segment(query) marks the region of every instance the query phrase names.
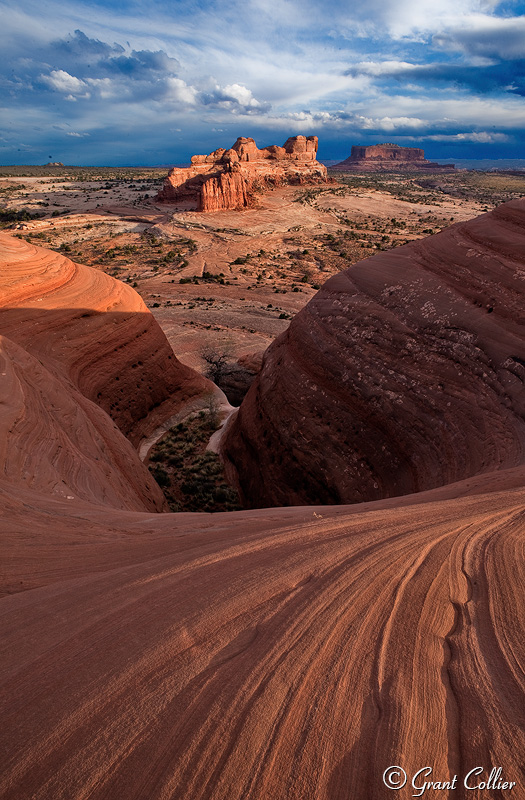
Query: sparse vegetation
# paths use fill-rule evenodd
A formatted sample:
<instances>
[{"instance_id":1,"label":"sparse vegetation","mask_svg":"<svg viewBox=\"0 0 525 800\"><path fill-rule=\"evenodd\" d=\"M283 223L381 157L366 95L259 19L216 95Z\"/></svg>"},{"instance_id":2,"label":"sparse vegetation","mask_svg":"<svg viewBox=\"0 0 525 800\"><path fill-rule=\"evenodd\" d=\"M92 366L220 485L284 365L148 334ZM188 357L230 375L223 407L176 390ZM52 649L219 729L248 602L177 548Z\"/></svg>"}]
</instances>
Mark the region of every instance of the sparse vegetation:
<instances>
[{"instance_id":1,"label":"sparse vegetation","mask_svg":"<svg viewBox=\"0 0 525 800\"><path fill-rule=\"evenodd\" d=\"M216 453L205 450L212 432L217 429L219 422L218 408L214 397L210 396L207 407L194 417L171 428L159 442L152 448L149 458L149 469L166 496L170 509L174 511L214 512L239 510L241 506L237 491L226 482L222 463Z\"/></svg>"},{"instance_id":2,"label":"sparse vegetation","mask_svg":"<svg viewBox=\"0 0 525 800\"><path fill-rule=\"evenodd\" d=\"M45 215L42 213L34 212L24 209L18 211L13 209L4 209L0 209L0 227L5 228L17 223L38 219Z\"/></svg>"},{"instance_id":3,"label":"sparse vegetation","mask_svg":"<svg viewBox=\"0 0 525 800\"><path fill-rule=\"evenodd\" d=\"M242 376L236 358L240 354L264 349L328 277L365 258L432 233L465 218L464 200L472 215L525 192L525 174L467 172L424 174L377 175L335 174L337 183L286 189L286 204L279 207L277 227L269 223L267 232L244 225L249 215L227 217L232 226L222 227L216 218L156 207L150 202L166 175L166 169L42 167L0 168L0 195L5 214L0 227L10 227L19 238L54 249L74 260L101 270L137 289L175 344L178 333L188 334L188 353L198 351L203 342L233 340L232 358L217 381L230 397L243 396L251 376ZM289 199L298 201L291 208Z\"/></svg>"}]
</instances>

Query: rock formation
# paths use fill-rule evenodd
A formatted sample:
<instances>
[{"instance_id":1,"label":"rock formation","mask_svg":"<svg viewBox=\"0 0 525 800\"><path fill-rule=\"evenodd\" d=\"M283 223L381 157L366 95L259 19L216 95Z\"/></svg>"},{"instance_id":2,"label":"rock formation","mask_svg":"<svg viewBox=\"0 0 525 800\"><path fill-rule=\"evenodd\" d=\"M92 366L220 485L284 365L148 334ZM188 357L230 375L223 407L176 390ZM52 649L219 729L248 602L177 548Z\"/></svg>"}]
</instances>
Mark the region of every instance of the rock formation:
<instances>
[{"instance_id":1,"label":"rock formation","mask_svg":"<svg viewBox=\"0 0 525 800\"><path fill-rule=\"evenodd\" d=\"M421 494L353 506L267 509L228 514L158 514L150 480L125 437L94 399L100 390L116 419L135 435L151 416L149 386L167 387L178 368L136 294L97 271L79 267L57 255L2 236L1 300L0 335L0 736L2 800L108 800L349 800L393 800L383 778L387 765L401 764L409 779L428 764L436 781L456 780L460 799L467 774L481 764L486 782L492 767L502 766L501 780L519 783L508 797L523 797L525 619L524 466L501 469ZM298 464L305 463L303 437L311 437L315 418L327 447L312 454L330 470L334 437L342 450L348 430L338 432L335 423L350 396L356 418L343 417L348 426L366 426L377 444L390 429L408 449L418 439L414 470L439 462L428 454L441 447L451 477L459 473L463 438L471 436L472 462L489 468L524 460L520 414L523 410L523 217L525 200L419 245L358 265L355 276L339 275L267 356L254 396L263 399L272 378L267 363L276 365L274 408L263 402L254 413L264 465L272 444L276 471L290 441ZM122 380L128 381L130 410L111 408ZM292 426L290 437L278 417L278 410ZM492 791L472 790L472 797L496 796ZM309 335L299 346L298 325ZM183 386L195 378L181 371ZM446 445L435 437L440 426ZM358 361L368 373L354 371Z\"/></svg>"},{"instance_id":2,"label":"rock formation","mask_svg":"<svg viewBox=\"0 0 525 800\"><path fill-rule=\"evenodd\" d=\"M522 463L525 446L525 331L524 326L525 200L518 200L436 235L372 257L331 278L266 352L262 369L243 402L224 444L224 455L236 469L245 499L254 506L319 503L354 503L426 490L482 473Z\"/></svg>"},{"instance_id":3,"label":"rock formation","mask_svg":"<svg viewBox=\"0 0 525 800\"><path fill-rule=\"evenodd\" d=\"M0 234L0 326L6 363L17 362L8 404L14 419L23 419L11 431L8 473L12 479L19 473L28 486L45 486L51 492L115 503L127 501L157 508L165 505L162 494L137 457L130 442L136 446L155 429L158 423L209 389L210 383L177 360L157 322L135 290L99 271L75 263L61 255ZM43 451L34 446L34 436L43 435ZM70 420L68 434L63 428L62 418ZM31 445L26 453L20 442L20 438ZM27 408L27 414L14 410ZM115 471L110 480L107 470Z\"/></svg>"},{"instance_id":4,"label":"rock formation","mask_svg":"<svg viewBox=\"0 0 525 800\"><path fill-rule=\"evenodd\" d=\"M191 158L192 165L188 168L173 168L166 179L163 188L157 196L157 201L175 204L188 202L201 211L211 211L246 208L255 205L257 193L271 186L326 182L327 169L315 159L319 140L314 136L296 136L288 139L282 147L276 145L258 150L254 139L240 137L230 149L219 149L208 155L196 155Z\"/></svg>"},{"instance_id":5,"label":"rock formation","mask_svg":"<svg viewBox=\"0 0 525 800\"><path fill-rule=\"evenodd\" d=\"M331 167L332 170L351 171L435 171L454 171L454 164L443 165L425 160L423 149L403 147L395 144L386 143L370 146L352 146L351 155L345 160Z\"/></svg>"}]
</instances>

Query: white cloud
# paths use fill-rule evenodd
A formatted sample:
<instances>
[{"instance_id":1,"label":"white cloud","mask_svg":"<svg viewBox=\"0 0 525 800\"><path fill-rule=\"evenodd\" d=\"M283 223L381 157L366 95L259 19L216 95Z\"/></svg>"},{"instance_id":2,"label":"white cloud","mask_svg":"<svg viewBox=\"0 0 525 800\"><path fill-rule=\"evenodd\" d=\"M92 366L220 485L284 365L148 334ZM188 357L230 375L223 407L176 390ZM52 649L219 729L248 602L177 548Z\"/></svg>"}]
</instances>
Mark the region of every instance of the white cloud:
<instances>
[{"instance_id":1,"label":"white cloud","mask_svg":"<svg viewBox=\"0 0 525 800\"><path fill-rule=\"evenodd\" d=\"M246 107L257 107L261 105L253 96L251 91L247 87L237 83L226 85L222 91L226 97L233 100ZM220 91L220 86L215 87Z\"/></svg>"},{"instance_id":2,"label":"white cloud","mask_svg":"<svg viewBox=\"0 0 525 800\"><path fill-rule=\"evenodd\" d=\"M87 78L86 83L97 92L98 96L102 99L116 98L121 90L117 83L108 78Z\"/></svg>"},{"instance_id":3,"label":"white cloud","mask_svg":"<svg viewBox=\"0 0 525 800\"><path fill-rule=\"evenodd\" d=\"M378 118L367 118L358 116L355 121L361 124L359 126L366 130L368 129L389 132L393 132L399 129L403 129L407 128L412 129L424 128L428 124L427 121L417 117L395 116L386 116Z\"/></svg>"},{"instance_id":4,"label":"white cloud","mask_svg":"<svg viewBox=\"0 0 525 800\"><path fill-rule=\"evenodd\" d=\"M172 77L168 77L165 82L166 90L165 99L169 101L184 104L190 106L194 106L196 103L197 92L195 88L186 84L182 79Z\"/></svg>"},{"instance_id":5,"label":"white cloud","mask_svg":"<svg viewBox=\"0 0 525 800\"><path fill-rule=\"evenodd\" d=\"M417 70L420 66L404 61L387 60L380 62L372 61L358 62L349 70L350 74L358 74L369 75L375 77L379 77L385 75L389 76L404 73L410 70Z\"/></svg>"},{"instance_id":6,"label":"white cloud","mask_svg":"<svg viewBox=\"0 0 525 800\"><path fill-rule=\"evenodd\" d=\"M473 132L450 134L439 134L427 135L423 137L418 137L421 139L439 142L459 143L466 142L487 144L498 143L505 143L510 141L510 137L506 134L483 131L481 132Z\"/></svg>"},{"instance_id":7,"label":"white cloud","mask_svg":"<svg viewBox=\"0 0 525 800\"><path fill-rule=\"evenodd\" d=\"M81 95L89 97L88 88L87 84L82 80L74 76L63 70L54 70L48 75L41 75L41 80L48 84L52 89L71 96Z\"/></svg>"}]
</instances>

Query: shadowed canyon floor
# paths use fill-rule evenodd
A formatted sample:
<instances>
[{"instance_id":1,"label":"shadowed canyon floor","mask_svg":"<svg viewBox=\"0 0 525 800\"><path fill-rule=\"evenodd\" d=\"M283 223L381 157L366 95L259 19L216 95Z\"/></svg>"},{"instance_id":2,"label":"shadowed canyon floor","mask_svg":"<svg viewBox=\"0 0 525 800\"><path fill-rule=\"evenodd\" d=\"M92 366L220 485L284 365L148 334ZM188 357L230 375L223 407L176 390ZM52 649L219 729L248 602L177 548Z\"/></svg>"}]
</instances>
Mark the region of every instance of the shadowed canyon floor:
<instances>
[{"instance_id":1,"label":"shadowed canyon floor","mask_svg":"<svg viewBox=\"0 0 525 800\"><path fill-rule=\"evenodd\" d=\"M213 514L162 514L162 497L137 455L137 446L166 418L198 407L210 384L176 360L151 315L133 289L62 256L2 235L0 283L0 636L1 664L0 795L8 800L114 800L384 800L393 796L381 777L390 764L404 767L410 782L396 797L411 798L410 776L431 765L434 781L460 777L458 790L438 794L449 798L525 797L525 654L523 585L525 581L525 469L518 425L504 456L460 481L416 494L350 506L302 506ZM512 333L515 358L524 360L517 248L512 219L493 241L487 271L515 270L513 294L503 285L491 316L501 320L494 352L503 352ZM465 775L482 764L486 781L492 768L501 766L506 780L517 782L512 792L462 789ZM324 355L336 354L337 336L316 342ZM514 418L523 413L523 386L512 397ZM524 215L523 201L496 218ZM390 270L382 253L369 269ZM451 281L461 278L450 263ZM366 263L357 268L364 283ZM461 407L464 395L449 399Z\"/></svg>"}]
</instances>

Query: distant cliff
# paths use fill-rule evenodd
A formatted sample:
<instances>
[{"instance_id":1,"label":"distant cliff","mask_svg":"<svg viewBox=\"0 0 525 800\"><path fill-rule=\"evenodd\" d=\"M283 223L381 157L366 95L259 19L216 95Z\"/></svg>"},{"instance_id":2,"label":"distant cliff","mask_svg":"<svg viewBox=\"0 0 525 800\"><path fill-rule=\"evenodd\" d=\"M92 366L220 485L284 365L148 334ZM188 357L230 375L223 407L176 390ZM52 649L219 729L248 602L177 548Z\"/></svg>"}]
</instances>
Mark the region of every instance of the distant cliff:
<instances>
[{"instance_id":1,"label":"distant cliff","mask_svg":"<svg viewBox=\"0 0 525 800\"><path fill-rule=\"evenodd\" d=\"M386 171L409 170L428 170L453 171L455 168L453 164L442 165L425 159L423 149L403 147L395 144L387 143L369 146L352 146L351 155L345 160L331 167L331 169L345 171Z\"/></svg>"}]
</instances>

